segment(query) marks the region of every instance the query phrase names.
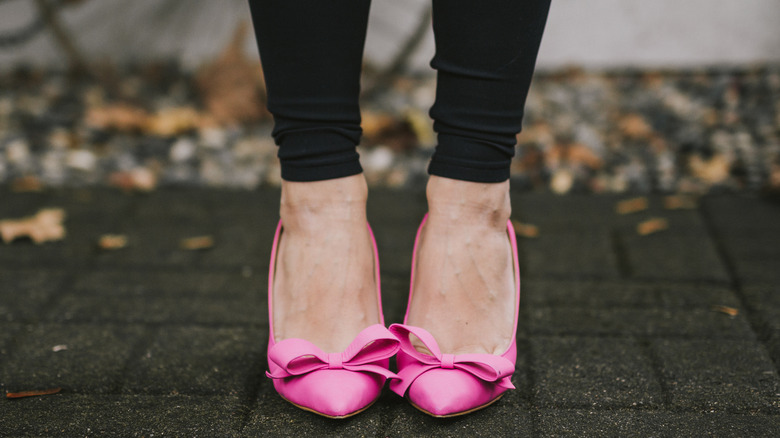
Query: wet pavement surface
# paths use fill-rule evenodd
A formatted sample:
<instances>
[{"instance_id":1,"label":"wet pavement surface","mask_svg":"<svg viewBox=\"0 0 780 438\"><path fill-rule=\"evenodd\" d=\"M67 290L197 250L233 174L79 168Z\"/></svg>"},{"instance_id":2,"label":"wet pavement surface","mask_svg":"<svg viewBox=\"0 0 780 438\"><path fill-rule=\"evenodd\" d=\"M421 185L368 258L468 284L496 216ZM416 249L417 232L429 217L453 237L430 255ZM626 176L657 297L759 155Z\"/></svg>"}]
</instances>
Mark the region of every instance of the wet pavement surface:
<instances>
[{"instance_id":1,"label":"wet pavement surface","mask_svg":"<svg viewBox=\"0 0 780 438\"><path fill-rule=\"evenodd\" d=\"M648 196L649 209L631 214L615 214L615 204L625 198L615 195L555 195L524 192L513 193L514 219L540 227L538 237L518 237L522 282L515 389L491 407L466 416L442 420L425 416L386 388L378 402L362 414L343 421L329 420L296 408L280 398L265 375L268 328L266 297L267 268L278 209L278 190L164 189L136 196L105 188L49 190L41 193L14 193L0 186L0 219L31 215L43 207L63 207L67 234L63 240L36 245L25 239L0 245L0 388L2 393L59 388L59 394L0 400L0 436L488 436L778 436L780 416L780 200L751 194L702 196L693 209L667 210L662 196ZM399 322L405 309L414 232L426 208L423 191L380 189L370 193L369 218L378 239L386 323ZM127 247L111 251L97 248L98 237L107 233L127 235ZM668 229L648 235L637 234L637 223L657 216L667 219ZM181 238L212 235L214 246L196 251L180 249Z\"/></svg>"}]
</instances>

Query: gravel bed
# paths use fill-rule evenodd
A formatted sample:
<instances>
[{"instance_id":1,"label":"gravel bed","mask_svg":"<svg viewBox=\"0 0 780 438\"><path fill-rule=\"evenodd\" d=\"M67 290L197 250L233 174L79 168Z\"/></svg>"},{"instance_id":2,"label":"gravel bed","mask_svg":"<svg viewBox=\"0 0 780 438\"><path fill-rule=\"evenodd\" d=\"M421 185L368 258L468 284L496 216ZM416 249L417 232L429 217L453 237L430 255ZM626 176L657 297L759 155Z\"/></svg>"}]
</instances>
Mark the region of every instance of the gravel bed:
<instances>
[{"instance_id":1,"label":"gravel bed","mask_svg":"<svg viewBox=\"0 0 780 438\"><path fill-rule=\"evenodd\" d=\"M530 190L549 190L559 193L592 192L645 193L780 190L780 64L678 71L624 71L590 72L577 69L537 74L529 94L523 130L512 169L513 185ZM0 182L20 188L107 185L146 188L177 185L251 189L280 183L276 149L270 136L272 124L267 112L250 122L229 124L211 119L194 75L171 63L116 68L93 79L20 67L0 73ZM364 139L359 151L370 185L401 187L419 184L425 180L427 163L436 144L427 112L434 98L435 82L433 76L398 78L389 89L364 99Z\"/></svg>"}]
</instances>

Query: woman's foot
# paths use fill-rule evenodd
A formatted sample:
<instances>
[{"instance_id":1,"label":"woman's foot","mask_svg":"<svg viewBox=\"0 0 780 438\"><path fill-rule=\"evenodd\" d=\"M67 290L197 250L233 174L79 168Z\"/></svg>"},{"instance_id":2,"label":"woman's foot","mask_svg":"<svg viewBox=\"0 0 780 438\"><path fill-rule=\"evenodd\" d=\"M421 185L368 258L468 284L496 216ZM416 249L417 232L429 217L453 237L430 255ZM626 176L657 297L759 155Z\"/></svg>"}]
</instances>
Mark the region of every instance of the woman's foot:
<instances>
[{"instance_id":1,"label":"woman's foot","mask_svg":"<svg viewBox=\"0 0 780 438\"><path fill-rule=\"evenodd\" d=\"M381 321L374 270L374 254L366 218L367 187L362 174L348 177L314 182L295 182L283 181L280 214L283 226L283 233L278 248L273 301L274 334L277 341L292 338L301 338L311 342L326 352L339 352L344 350L361 330Z\"/></svg>"},{"instance_id":2,"label":"woman's foot","mask_svg":"<svg viewBox=\"0 0 780 438\"><path fill-rule=\"evenodd\" d=\"M433 335L443 353L454 354L476 353L501 354L507 349L515 335L513 331L516 302L512 254L506 223L511 214L509 194L509 182L497 183L476 183L431 176L427 188L429 215L421 233L416 263L414 283L407 324L423 328Z\"/></svg>"}]
</instances>

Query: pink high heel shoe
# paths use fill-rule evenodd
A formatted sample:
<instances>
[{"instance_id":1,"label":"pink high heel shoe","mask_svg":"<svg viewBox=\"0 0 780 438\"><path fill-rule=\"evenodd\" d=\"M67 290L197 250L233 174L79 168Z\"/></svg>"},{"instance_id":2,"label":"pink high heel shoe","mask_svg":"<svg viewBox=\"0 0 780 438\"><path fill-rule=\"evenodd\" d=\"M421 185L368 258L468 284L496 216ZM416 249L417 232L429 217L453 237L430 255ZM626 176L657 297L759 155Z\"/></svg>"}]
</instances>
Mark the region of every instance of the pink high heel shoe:
<instances>
[{"instance_id":1,"label":"pink high heel shoe","mask_svg":"<svg viewBox=\"0 0 780 438\"><path fill-rule=\"evenodd\" d=\"M515 335L517 327L520 292L520 281L516 238L511 222L507 221L507 230L512 248L515 284L515 314L512 340L506 351L502 355L480 354L442 354L433 336L424 329L406 324L412 299L412 291L418 246L422 229L427 219L427 213L418 229L413 252L412 271L410 292L404 324L392 324L389 329L401 342L400 350L397 355L398 378L390 382L390 389L401 396L406 396L414 407L434 417L448 417L466 414L483 408L495 402L509 389L514 389L511 379L516 363L516 344ZM416 336L431 354L420 353L412 344L410 335Z\"/></svg>"},{"instance_id":2,"label":"pink high heel shoe","mask_svg":"<svg viewBox=\"0 0 780 438\"><path fill-rule=\"evenodd\" d=\"M386 380L398 376L389 370L389 359L399 350L399 342L384 326L381 303L379 264L374 235L369 225L369 230L374 250L376 283L381 324L374 324L361 331L343 353L326 353L310 342L302 339L292 338L276 342L273 330L273 289L277 249L282 230L281 220L277 227L272 250L269 274L268 299L270 331L268 349L268 371L266 375L273 380L274 387L280 396L299 408L331 418L344 418L360 413L376 401Z\"/></svg>"}]
</instances>

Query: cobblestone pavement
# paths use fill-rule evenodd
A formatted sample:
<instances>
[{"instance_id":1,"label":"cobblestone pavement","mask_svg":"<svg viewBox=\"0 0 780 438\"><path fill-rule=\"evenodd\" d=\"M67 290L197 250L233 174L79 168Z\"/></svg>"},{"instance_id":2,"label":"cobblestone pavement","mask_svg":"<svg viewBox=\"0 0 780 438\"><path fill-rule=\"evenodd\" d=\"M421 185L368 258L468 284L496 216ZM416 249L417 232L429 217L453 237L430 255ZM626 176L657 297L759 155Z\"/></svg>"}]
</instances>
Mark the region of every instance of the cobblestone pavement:
<instances>
[{"instance_id":1,"label":"cobblestone pavement","mask_svg":"<svg viewBox=\"0 0 780 438\"><path fill-rule=\"evenodd\" d=\"M0 401L0 435L5 436L510 436L777 436L780 421L780 201L745 195L705 196L693 210L664 210L661 197L649 197L650 209L626 216L613 212L619 196L515 194L515 219L540 226L538 238L520 237L522 292L518 366L513 380L517 388L489 409L447 420L429 418L388 390L367 412L343 421L328 420L298 409L281 400L264 374L267 335L266 272L277 212L278 192L167 189L137 196L98 188L16 194L0 188L0 218L25 216L50 205L66 209L66 239L37 246L26 240L0 245L0 390L7 392L62 387L60 394ZM377 237L382 266L383 296L387 323L401 321L404 312L414 231L425 209L423 192L372 191L369 216ZM128 247L114 251L98 250L96 240L104 232L128 235ZM212 234L216 245L200 252L179 249L180 238ZM653 216L669 220L668 230L645 236L636 234L636 223ZM733 317L711 307L724 306L739 310Z\"/></svg>"}]
</instances>

